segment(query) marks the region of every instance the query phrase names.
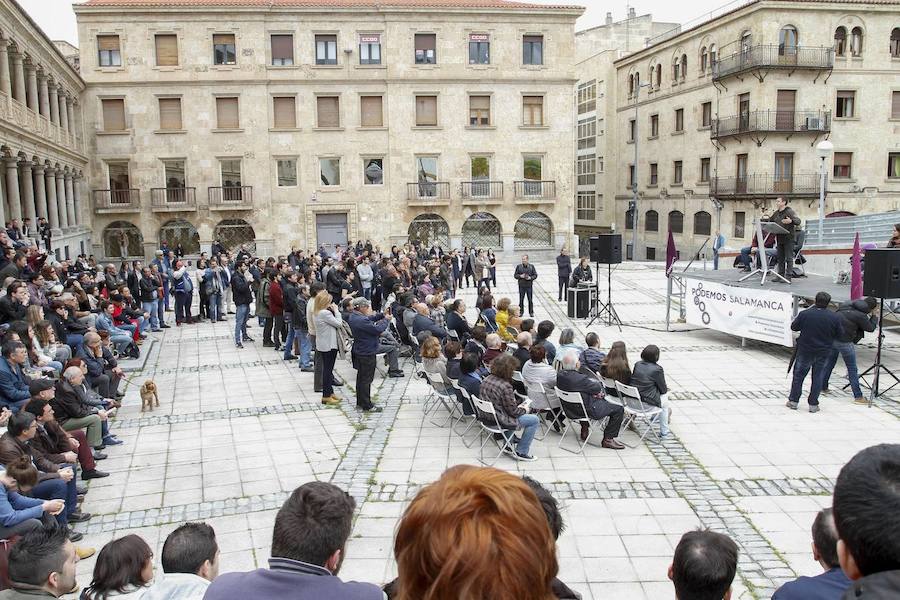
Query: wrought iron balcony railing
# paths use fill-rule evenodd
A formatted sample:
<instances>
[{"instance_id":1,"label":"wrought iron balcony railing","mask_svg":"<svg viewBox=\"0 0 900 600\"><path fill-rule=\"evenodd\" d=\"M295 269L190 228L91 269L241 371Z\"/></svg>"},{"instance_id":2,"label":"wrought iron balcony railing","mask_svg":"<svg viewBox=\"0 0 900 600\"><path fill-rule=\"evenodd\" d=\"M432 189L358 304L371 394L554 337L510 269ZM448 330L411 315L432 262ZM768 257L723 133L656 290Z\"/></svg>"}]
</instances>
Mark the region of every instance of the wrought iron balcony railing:
<instances>
[{"instance_id":1,"label":"wrought iron balcony railing","mask_svg":"<svg viewBox=\"0 0 900 600\"><path fill-rule=\"evenodd\" d=\"M764 110L762 111L753 111L746 113L712 120L710 135L711 139L716 139L735 136L750 133L803 133L808 132L820 134L831 132L831 111L790 111Z\"/></svg>"},{"instance_id":2,"label":"wrought iron balcony railing","mask_svg":"<svg viewBox=\"0 0 900 600\"><path fill-rule=\"evenodd\" d=\"M710 195L718 199L730 199L774 197L782 196L791 198L806 197L818 197L820 188L820 175L816 173L804 173L784 176L778 176L767 174L754 174L741 177L717 177L712 179L710 183Z\"/></svg>"},{"instance_id":3,"label":"wrought iron balcony railing","mask_svg":"<svg viewBox=\"0 0 900 600\"><path fill-rule=\"evenodd\" d=\"M713 81L754 69L769 68L788 69L825 70L833 68L834 60L834 51L832 47L785 46L774 44L770 45L757 45L739 49L731 55L718 58L713 65Z\"/></svg>"},{"instance_id":4,"label":"wrought iron balcony railing","mask_svg":"<svg viewBox=\"0 0 900 600\"><path fill-rule=\"evenodd\" d=\"M178 188L169 187L165 188L151 188L151 206L153 211L182 210L194 210L196 207L196 189L192 187Z\"/></svg>"},{"instance_id":5,"label":"wrought iron balcony railing","mask_svg":"<svg viewBox=\"0 0 900 600\"><path fill-rule=\"evenodd\" d=\"M408 202L425 203L437 201L445 201L450 199L450 182L435 181L433 182L425 182L407 183Z\"/></svg>"},{"instance_id":6,"label":"wrought iron balcony railing","mask_svg":"<svg viewBox=\"0 0 900 600\"><path fill-rule=\"evenodd\" d=\"M210 208L217 210L244 210L252 208L253 203L252 198L252 186L216 186L208 188L208 197Z\"/></svg>"},{"instance_id":7,"label":"wrought iron balcony railing","mask_svg":"<svg viewBox=\"0 0 900 600\"><path fill-rule=\"evenodd\" d=\"M555 181L522 180L524 181L514 181L515 199L521 200L551 199L556 197L556 192Z\"/></svg>"},{"instance_id":8,"label":"wrought iron balcony railing","mask_svg":"<svg viewBox=\"0 0 900 600\"><path fill-rule=\"evenodd\" d=\"M92 193L95 212L100 213L129 212L139 212L141 208L140 203L140 189L94 189Z\"/></svg>"},{"instance_id":9,"label":"wrought iron balcony railing","mask_svg":"<svg viewBox=\"0 0 900 600\"><path fill-rule=\"evenodd\" d=\"M478 181L463 181L461 184L461 197L465 200L474 200L478 201L487 200L499 200L503 198L504 190L503 181L488 181L480 180Z\"/></svg>"}]
</instances>

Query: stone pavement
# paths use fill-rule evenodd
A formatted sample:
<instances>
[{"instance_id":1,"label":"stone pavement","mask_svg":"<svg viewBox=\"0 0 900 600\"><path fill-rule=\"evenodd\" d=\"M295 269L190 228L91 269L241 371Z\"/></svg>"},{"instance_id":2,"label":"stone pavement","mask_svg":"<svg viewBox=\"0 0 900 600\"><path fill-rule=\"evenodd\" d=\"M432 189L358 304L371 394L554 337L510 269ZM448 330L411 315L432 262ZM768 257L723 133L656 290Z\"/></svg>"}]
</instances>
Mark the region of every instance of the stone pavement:
<instances>
[{"instance_id":1,"label":"stone pavement","mask_svg":"<svg viewBox=\"0 0 900 600\"><path fill-rule=\"evenodd\" d=\"M675 597L666 573L675 546L683 532L701 525L730 534L742 548L734 598L767 598L782 581L820 571L811 555L809 530L816 511L829 504L833 481L842 465L860 448L900 437L900 394L879 401L875 408L856 407L847 393L836 391L823 398L820 414L786 410L788 349L741 341L723 334L681 325L673 333L664 331L666 281L660 266L622 265L613 273L613 295L624 329L593 324L605 348L618 338L626 342L633 363L646 343L660 346L674 411L671 438L618 452L589 446L583 456L560 450L555 432L532 446L538 461L523 465L503 456L495 466L534 477L551 489L562 504L567 527L559 542L560 578L587 598L654 599ZM407 501L452 464L478 464L478 448L466 448L458 436L422 417L426 383L412 378L376 380L374 392L386 411L368 417L354 410L351 385L338 390L349 399L338 409L324 409L312 389L312 377L261 344L261 331L254 320L251 333L258 341L239 351L232 342L233 321L169 329L152 346L143 370L134 374L114 429L126 443L112 449L102 465L112 476L91 482L84 508L97 516L78 528L86 533L84 543L99 547L114 537L137 532L155 549L157 564L165 536L183 521L203 519L215 527L222 553L222 572L266 566L275 511L296 486L316 478L347 488L360 506L341 577L383 583L395 577L391 536ZM556 301L555 265L540 264L535 296L537 317L575 330L582 341L587 322L567 319L564 305ZM141 415L137 386L148 376L158 383L161 407ZM511 266L501 266L496 296L517 299ZM79 583L88 585L94 558L78 564ZM889 333L884 361L892 364L897 356L897 338ZM874 353L869 338L860 350L860 366L870 365ZM338 369L351 384L355 372L339 361ZM471 307L474 290L461 291ZM638 440L630 431L622 437L629 444Z\"/></svg>"}]
</instances>

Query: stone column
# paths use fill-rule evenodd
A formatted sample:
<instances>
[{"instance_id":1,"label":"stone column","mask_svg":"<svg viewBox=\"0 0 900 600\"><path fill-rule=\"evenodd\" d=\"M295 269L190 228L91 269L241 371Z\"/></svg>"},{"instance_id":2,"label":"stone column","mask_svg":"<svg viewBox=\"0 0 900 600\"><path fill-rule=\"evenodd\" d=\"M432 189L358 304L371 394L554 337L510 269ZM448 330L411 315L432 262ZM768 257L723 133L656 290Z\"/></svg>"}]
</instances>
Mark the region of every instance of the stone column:
<instances>
[{"instance_id":1,"label":"stone column","mask_svg":"<svg viewBox=\"0 0 900 600\"><path fill-rule=\"evenodd\" d=\"M50 119L50 106L49 93L47 90L47 76L42 73L38 74L38 103L41 109L41 114Z\"/></svg>"},{"instance_id":2,"label":"stone column","mask_svg":"<svg viewBox=\"0 0 900 600\"><path fill-rule=\"evenodd\" d=\"M68 120L68 128L69 132L74 138L76 131L75 124L74 101L71 96L67 96L65 100L67 109L66 111Z\"/></svg>"},{"instance_id":3,"label":"stone column","mask_svg":"<svg viewBox=\"0 0 900 600\"><path fill-rule=\"evenodd\" d=\"M59 214L59 220L58 220L60 229L64 229L68 228L68 221L66 205L66 197L64 173L64 169L57 169L55 176L56 193L57 201L57 207Z\"/></svg>"},{"instance_id":4,"label":"stone column","mask_svg":"<svg viewBox=\"0 0 900 600\"><path fill-rule=\"evenodd\" d=\"M48 101L50 108L49 116L52 123L57 126L60 124L59 119L59 107L56 94L56 87L53 81L49 82L48 95Z\"/></svg>"},{"instance_id":5,"label":"stone column","mask_svg":"<svg viewBox=\"0 0 900 600\"><path fill-rule=\"evenodd\" d=\"M34 184L32 168L34 164L30 161L26 160L20 163L22 171L22 198L23 216L31 219L32 228L36 222L36 213L34 191Z\"/></svg>"},{"instance_id":6,"label":"stone column","mask_svg":"<svg viewBox=\"0 0 900 600\"><path fill-rule=\"evenodd\" d=\"M47 218L47 200L45 182L45 165L41 163L36 163L33 167L36 213L38 217ZM36 222L32 224L36 227Z\"/></svg>"},{"instance_id":7,"label":"stone column","mask_svg":"<svg viewBox=\"0 0 900 600\"><path fill-rule=\"evenodd\" d=\"M18 170L18 157L8 157L4 159L6 169L7 195L8 204L10 209L9 219L21 219L21 209ZM1 222L5 223L5 217Z\"/></svg>"},{"instance_id":8,"label":"stone column","mask_svg":"<svg viewBox=\"0 0 900 600\"><path fill-rule=\"evenodd\" d=\"M67 222L70 227L76 227L75 208L75 199L73 185L73 175L71 171L67 171L64 175L65 179L66 207Z\"/></svg>"},{"instance_id":9,"label":"stone column","mask_svg":"<svg viewBox=\"0 0 900 600\"><path fill-rule=\"evenodd\" d=\"M59 215L57 198L56 175L56 169L52 166L46 168L45 173L47 204L48 219L52 229L59 229Z\"/></svg>"},{"instance_id":10,"label":"stone column","mask_svg":"<svg viewBox=\"0 0 900 600\"><path fill-rule=\"evenodd\" d=\"M23 60L23 56L21 52L17 52L12 55L14 84L14 98L23 104L26 104L26 87Z\"/></svg>"},{"instance_id":11,"label":"stone column","mask_svg":"<svg viewBox=\"0 0 900 600\"><path fill-rule=\"evenodd\" d=\"M83 222L82 213L83 207L81 201L81 188L83 180L83 176L80 174L76 174L73 179L74 206L75 212L73 225L78 226Z\"/></svg>"},{"instance_id":12,"label":"stone column","mask_svg":"<svg viewBox=\"0 0 900 600\"><path fill-rule=\"evenodd\" d=\"M63 131L68 131L68 118L66 102L66 95L64 90L61 86L58 88L59 118L59 122L60 126Z\"/></svg>"},{"instance_id":13,"label":"stone column","mask_svg":"<svg viewBox=\"0 0 900 600\"><path fill-rule=\"evenodd\" d=\"M39 105L36 68L31 62L25 66L27 81L27 104L35 113L39 113Z\"/></svg>"},{"instance_id":14,"label":"stone column","mask_svg":"<svg viewBox=\"0 0 900 600\"><path fill-rule=\"evenodd\" d=\"M0 38L0 91L9 96L11 95L11 83L9 65L8 42L5 38Z\"/></svg>"}]
</instances>

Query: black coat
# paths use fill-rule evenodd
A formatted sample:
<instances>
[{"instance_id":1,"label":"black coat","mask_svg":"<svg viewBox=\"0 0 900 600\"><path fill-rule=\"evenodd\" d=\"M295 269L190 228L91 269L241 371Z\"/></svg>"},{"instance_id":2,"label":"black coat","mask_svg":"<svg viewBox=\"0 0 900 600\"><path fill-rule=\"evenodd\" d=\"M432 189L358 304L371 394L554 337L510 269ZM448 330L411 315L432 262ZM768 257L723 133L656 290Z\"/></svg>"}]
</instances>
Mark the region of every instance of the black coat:
<instances>
[{"instance_id":1,"label":"black coat","mask_svg":"<svg viewBox=\"0 0 900 600\"><path fill-rule=\"evenodd\" d=\"M15 301L9 296L0 297L0 323L9 323L18 320L25 320L27 307L26 306Z\"/></svg>"},{"instance_id":2,"label":"black coat","mask_svg":"<svg viewBox=\"0 0 900 600\"><path fill-rule=\"evenodd\" d=\"M864 338L864 332L873 332L877 327L877 317L874 315L870 315L868 306L864 300L856 300L840 304L836 313L842 318L844 332L839 341L857 343Z\"/></svg>"},{"instance_id":3,"label":"black coat","mask_svg":"<svg viewBox=\"0 0 900 600\"><path fill-rule=\"evenodd\" d=\"M138 283L139 289L139 298L141 302L151 302L156 299L155 294L158 288L157 280L141 276Z\"/></svg>"},{"instance_id":4,"label":"black coat","mask_svg":"<svg viewBox=\"0 0 900 600\"><path fill-rule=\"evenodd\" d=\"M572 269L571 264L571 260L570 256L561 254L556 257L557 266L558 268L558 277L563 278L563 277L568 278L570 277Z\"/></svg>"},{"instance_id":5,"label":"black coat","mask_svg":"<svg viewBox=\"0 0 900 600\"><path fill-rule=\"evenodd\" d=\"M886 600L900 598L900 570L894 570L875 573L867 576L852 583L843 596L843 600Z\"/></svg>"},{"instance_id":6,"label":"black coat","mask_svg":"<svg viewBox=\"0 0 900 600\"><path fill-rule=\"evenodd\" d=\"M531 288L535 279L538 277L534 265L530 263L526 265L520 263L516 268L514 272L514 277L518 282L518 286L521 288Z\"/></svg>"},{"instance_id":7,"label":"black coat","mask_svg":"<svg viewBox=\"0 0 900 600\"><path fill-rule=\"evenodd\" d=\"M244 274L235 271L230 283L232 291L233 300L236 305L249 305L253 299L253 295L251 285L247 281Z\"/></svg>"}]
</instances>

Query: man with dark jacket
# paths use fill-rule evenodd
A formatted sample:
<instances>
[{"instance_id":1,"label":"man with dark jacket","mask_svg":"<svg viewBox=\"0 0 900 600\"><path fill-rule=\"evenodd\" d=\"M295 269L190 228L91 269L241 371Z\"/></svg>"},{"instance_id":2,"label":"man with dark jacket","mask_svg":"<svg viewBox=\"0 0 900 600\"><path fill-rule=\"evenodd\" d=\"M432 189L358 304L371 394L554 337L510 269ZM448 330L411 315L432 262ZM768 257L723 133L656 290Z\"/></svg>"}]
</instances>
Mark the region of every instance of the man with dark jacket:
<instances>
[{"instance_id":1,"label":"man with dark jacket","mask_svg":"<svg viewBox=\"0 0 900 600\"><path fill-rule=\"evenodd\" d=\"M63 377L56 383L56 395L50 402L57 420L64 430L68 431L85 428L89 445L96 450L101 450L105 447L103 441L103 423L106 418L106 412L100 409L95 413L92 407L81 401L80 389L84 378L80 367L72 366L64 370Z\"/></svg>"},{"instance_id":2,"label":"man with dark jacket","mask_svg":"<svg viewBox=\"0 0 900 600\"><path fill-rule=\"evenodd\" d=\"M855 300L840 304L836 314L841 317L843 326L843 333L834 343L823 376L822 393L828 393L830 377L839 355L842 356L847 370L847 375L854 398L855 404L867 404L867 400L863 398L860 386L856 358L855 345L863 339L865 332L874 332L878 324L875 310L878 300L872 297Z\"/></svg>"},{"instance_id":3,"label":"man with dark jacket","mask_svg":"<svg viewBox=\"0 0 900 600\"><path fill-rule=\"evenodd\" d=\"M252 287L253 277L244 261L238 260L235 266L235 270L231 280L232 295L236 308L234 340L237 348L243 348L243 342L251 342L255 341L247 334L246 328L250 313L250 305L253 299Z\"/></svg>"},{"instance_id":4,"label":"man with dark jacket","mask_svg":"<svg viewBox=\"0 0 900 600\"><path fill-rule=\"evenodd\" d=\"M791 325L792 331L799 331L801 336L797 339L793 367L793 379L788 401L786 406L793 410L797 410L804 380L811 369L812 379L808 398L809 412L814 413L819 411L818 397L821 391L826 364L833 348L834 341L840 338L844 333L843 321L837 314L827 309L832 298L827 292L818 292L815 298L815 305L799 313Z\"/></svg>"},{"instance_id":5,"label":"man with dark jacket","mask_svg":"<svg viewBox=\"0 0 900 600\"><path fill-rule=\"evenodd\" d=\"M521 264L517 265L514 274L514 278L518 281L520 314L524 315L524 301L527 296L529 308L528 317L534 317L533 298L533 281L538 277L534 265L530 264L528 255L523 255Z\"/></svg>"},{"instance_id":6,"label":"man with dark jacket","mask_svg":"<svg viewBox=\"0 0 900 600\"><path fill-rule=\"evenodd\" d=\"M447 330L439 325L429 316L428 309L426 305L422 303L416 303L411 307L416 313L413 319L412 328L412 335L417 337L420 332L425 331L429 331L442 342L447 336Z\"/></svg>"},{"instance_id":7,"label":"man with dark jacket","mask_svg":"<svg viewBox=\"0 0 900 600\"><path fill-rule=\"evenodd\" d=\"M139 294L138 298L141 302L143 312L149 313L151 331L158 332L161 330L160 323L158 316L158 282L153 276L150 267L144 267L141 272L141 276L138 282Z\"/></svg>"},{"instance_id":8,"label":"man with dark jacket","mask_svg":"<svg viewBox=\"0 0 900 600\"><path fill-rule=\"evenodd\" d=\"M571 259L568 253L568 248L563 246L559 254L556 258L558 273L558 284L559 286L558 301L563 301L567 292L570 277L572 272Z\"/></svg>"},{"instance_id":9,"label":"man with dark jacket","mask_svg":"<svg viewBox=\"0 0 900 600\"><path fill-rule=\"evenodd\" d=\"M598 378L586 375L578 370L580 366L575 353L565 353L561 360L561 369L557 376L557 386L560 390L580 393L589 417L599 422L609 416L608 422L603 434L602 447L617 450L625 449L625 445L618 441L615 437L619 434L624 418L624 410L622 406L611 403L602 398L604 387ZM570 405L563 405L565 416L574 422L585 417L579 410L573 411ZM581 428L581 441L587 440L590 433L590 424L582 421Z\"/></svg>"},{"instance_id":10,"label":"man with dark jacket","mask_svg":"<svg viewBox=\"0 0 900 600\"><path fill-rule=\"evenodd\" d=\"M0 358L0 404L14 413L18 412L30 398L30 392L22 368L27 359L27 350L23 343L16 341L7 341L2 348L2 358Z\"/></svg>"},{"instance_id":11,"label":"man with dark jacket","mask_svg":"<svg viewBox=\"0 0 900 600\"><path fill-rule=\"evenodd\" d=\"M338 261L335 266L329 269L325 278L326 289L332 296L334 303L340 306L341 300L343 295L343 291L346 290L348 294L353 292L353 285L347 281L345 274L343 262Z\"/></svg>"},{"instance_id":12,"label":"man with dark jacket","mask_svg":"<svg viewBox=\"0 0 900 600\"><path fill-rule=\"evenodd\" d=\"M307 308L310 298L310 287L305 284L299 284L296 289L291 325L294 331L295 338L298 340L299 350L299 367L302 372L314 372L314 368L311 353L312 347L309 335L309 327L307 319Z\"/></svg>"},{"instance_id":13,"label":"man with dark jacket","mask_svg":"<svg viewBox=\"0 0 900 600\"><path fill-rule=\"evenodd\" d=\"M382 407L374 405L370 398L370 390L376 367L376 362L380 344L380 336L387 330L391 316L380 313L373 313L369 301L364 298L358 298L352 301L352 310L349 320L349 325L353 334L352 361L357 371L356 387L357 397L357 408L364 411L382 412Z\"/></svg>"},{"instance_id":14,"label":"man with dark jacket","mask_svg":"<svg viewBox=\"0 0 900 600\"><path fill-rule=\"evenodd\" d=\"M64 302L58 299L51 301L50 310L46 315L54 329L57 340L70 346L75 352L82 342L84 334L89 330L88 326L80 322L74 318Z\"/></svg>"},{"instance_id":15,"label":"man with dark jacket","mask_svg":"<svg viewBox=\"0 0 900 600\"><path fill-rule=\"evenodd\" d=\"M789 233L776 235L777 247L777 255L776 262L778 274L790 281L793 275L794 243L794 234L801 221L792 208L788 206L786 200L779 196L776 200L776 211L767 219L763 219L781 225ZM776 277L773 281L779 281Z\"/></svg>"},{"instance_id":16,"label":"man with dark jacket","mask_svg":"<svg viewBox=\"0 0 900 600\"><path fill-rule=\"evenodd\" d=\"M831 507L819 511L812 525L812 545L813 557L825 571L815 576L802 576L797 579L784 584L772 595L772 600L840 600L851 583L841 568L837 551L837 534Z\"/></svg>"},{"instance_id":17,"label":"man with dark jacket","mask_svg":"<svg viewBox=\"0 0 900 600\"><path fill-rule=\"evenodd\" d=\"M0 299L0 324L3 324L18 320L25 320L26 316L28 298L29 298L27 287L23 282L18 280L11 283L7 288L7 295ZM4 281L0 278L0 282Z\"/></svg>"}]
</instances>

